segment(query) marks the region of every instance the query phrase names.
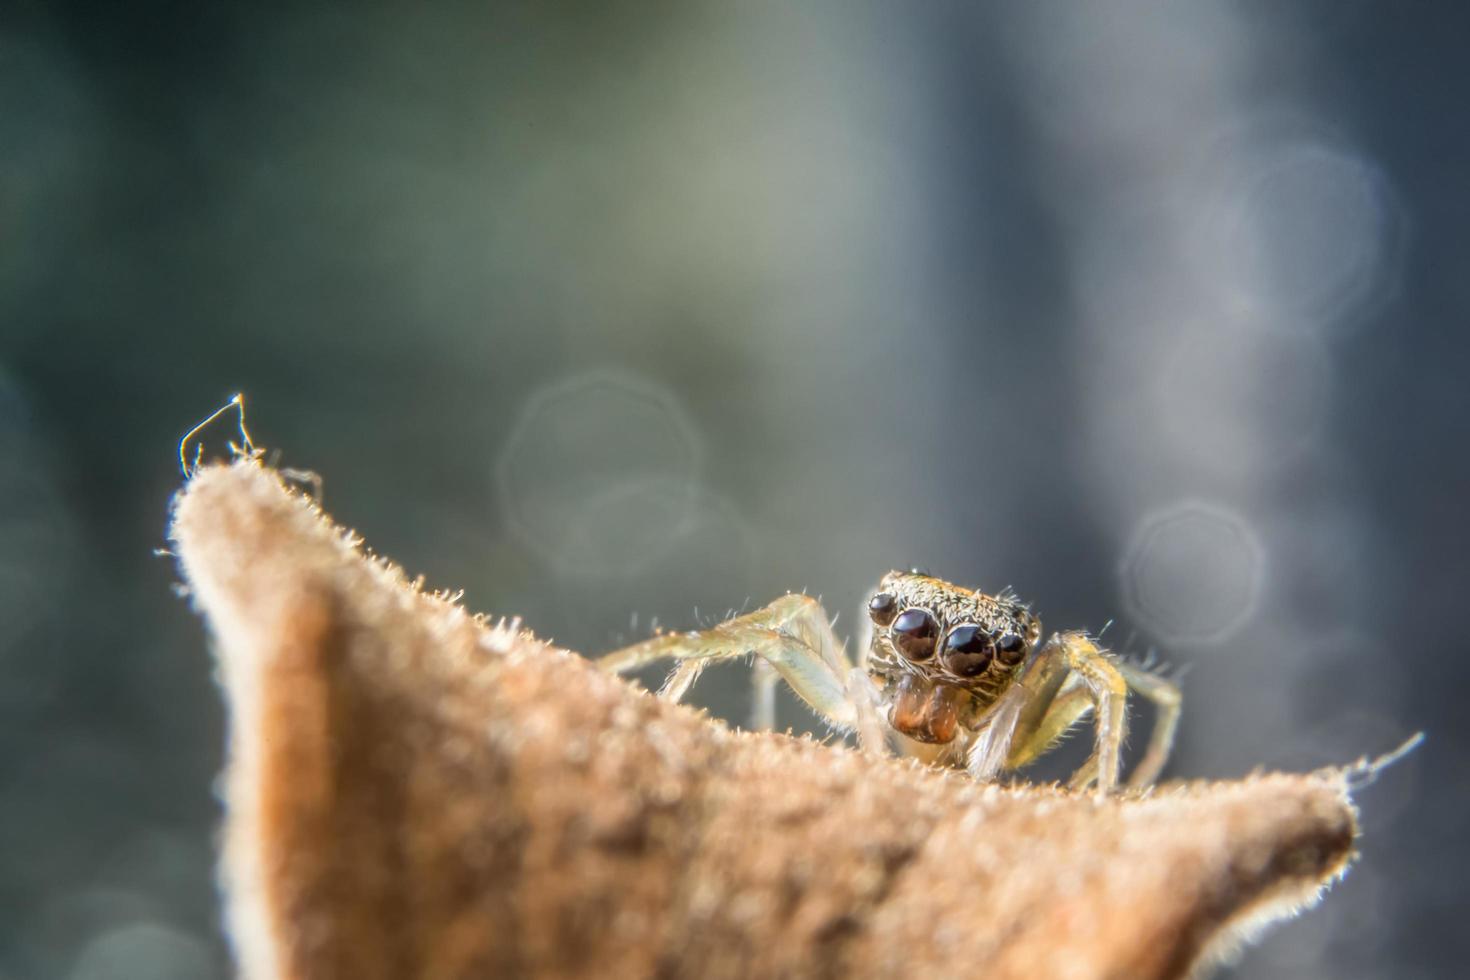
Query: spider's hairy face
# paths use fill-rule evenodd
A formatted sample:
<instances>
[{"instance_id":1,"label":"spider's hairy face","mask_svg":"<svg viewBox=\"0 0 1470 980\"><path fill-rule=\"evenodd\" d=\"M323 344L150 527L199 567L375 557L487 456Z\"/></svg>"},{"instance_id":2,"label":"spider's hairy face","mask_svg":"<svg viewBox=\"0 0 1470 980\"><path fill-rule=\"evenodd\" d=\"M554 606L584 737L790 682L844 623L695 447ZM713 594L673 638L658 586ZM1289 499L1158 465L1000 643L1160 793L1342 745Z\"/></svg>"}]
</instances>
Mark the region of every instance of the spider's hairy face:
<instances>
[{"instance_id":1,"label":"spider's hairy face","mask_svg":"<svg viewBox=\"0 0 1470 980\"><path fill-rule=\"evenodd\" d=\"M866 667L882 692L889 723L902 734L922 742L945 743L952 741L960 728L978 721L1034 651L1041 634L1041 622L1019 601L1007 595L991 596L920 573L892 571L883 577L867 606L873 626Z\"/></svg>"}]
</instances>

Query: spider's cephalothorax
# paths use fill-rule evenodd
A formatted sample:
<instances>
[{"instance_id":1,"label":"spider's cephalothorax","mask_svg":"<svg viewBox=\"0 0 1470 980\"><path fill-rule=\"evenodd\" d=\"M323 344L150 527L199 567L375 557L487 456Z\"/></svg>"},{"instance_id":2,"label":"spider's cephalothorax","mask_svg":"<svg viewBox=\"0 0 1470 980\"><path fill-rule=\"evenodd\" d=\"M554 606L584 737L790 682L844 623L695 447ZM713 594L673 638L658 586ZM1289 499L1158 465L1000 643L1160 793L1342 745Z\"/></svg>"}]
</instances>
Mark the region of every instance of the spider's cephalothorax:
<instances>
[{"instance_id":1,"label":"spider's cephalothorax","mask_svg":"<svg viewBox=\"0 0 1470 980\"><path fill-rule=\"evenodd\" d=\"M1144 754L1128 781L1133 787L1151 784L1166 762L1179 714L1179 690L1166 679L1114 657L1083 631L1060 632L1043 642L1041 624L1028 608L1006 593L994 597L917 572L889 572L866 606L872 634L853 665L819 601L807 595L788 594L757 610L696 633L666 633L603 657L603 668L621 674L663 659L676 662L659 696L679 701L709 663L753 655L756 664L753 728L774 726L776 680L784 680L803 701L837 730L855 731L865 751L882 752L891 748L934 765L961 768L982 781L1024 766L1047 751L1072 725L1091 714L1095 728L1094 751L1073 776L1071 786L1110 793L1117 784L1127 723L1126 702L1130 690L1155 703L1159 712Z\"/></svg>"},{"instance_id":2,"label":"spider's cephalothorax","mask_svg":"<svg viewBox=\"0 0 1470 980\"><path fill-rule=\"evenodd\" d=\"M922 743L948 744L962 727L972 730L1034 652L1042 628L1038 619L1021 603L1008 595L990 596L919 573L893 571L884 577L867 605L872 628L865 668L879 690L888 723L899 733Z\"/></svg>"}]
</instances>

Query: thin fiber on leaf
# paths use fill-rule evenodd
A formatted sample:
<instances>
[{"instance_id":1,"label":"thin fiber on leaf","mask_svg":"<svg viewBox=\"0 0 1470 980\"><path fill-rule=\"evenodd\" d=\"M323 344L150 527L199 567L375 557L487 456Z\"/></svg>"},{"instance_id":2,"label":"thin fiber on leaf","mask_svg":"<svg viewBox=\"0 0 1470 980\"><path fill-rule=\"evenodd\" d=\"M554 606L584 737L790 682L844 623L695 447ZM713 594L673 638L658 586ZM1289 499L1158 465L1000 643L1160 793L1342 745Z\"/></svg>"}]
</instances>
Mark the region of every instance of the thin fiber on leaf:
<instances>
[{"instance_id":1,"label":"thin fiber on leaf","mask_svg":"<svg viewBox=\"0 0 1470 980\"><path fill-rule=\"evenodd\" d=\"M1350 860L1357 828L1342 770L1164 787L1146 795L1101 800L1048 787L980 785L960 775L778 735L735 732L692 709L664 702L527 633L473 616L445 597L423 593L397 567L365 555L356 541L257 460L202 467L176 499L172 535L185 577L213 633L231 714L223 874L229 928L245 978L722 977L1172 977L1185 975L1243 931L1307 904Z\"/></svg>"}]
</instances>

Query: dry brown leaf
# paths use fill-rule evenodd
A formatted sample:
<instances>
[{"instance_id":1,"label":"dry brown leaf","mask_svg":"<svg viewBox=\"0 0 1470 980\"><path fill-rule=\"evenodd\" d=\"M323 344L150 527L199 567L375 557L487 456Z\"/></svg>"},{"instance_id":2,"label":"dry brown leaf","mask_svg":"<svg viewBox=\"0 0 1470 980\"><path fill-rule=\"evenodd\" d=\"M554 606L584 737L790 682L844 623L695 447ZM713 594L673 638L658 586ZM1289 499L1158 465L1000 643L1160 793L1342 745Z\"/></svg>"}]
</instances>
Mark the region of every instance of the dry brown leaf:
<instances>
[{"instance_id":1,"label":"dry brown leaf","mask_svg":"<svg viewBox=\"0 0 1470 980\"><path fill-rule=\"evenodd\" d=\"M214 633L231 717L223 877L232 937L245 978L724 977L1175 977L1185 974L1247 927L1292 912L1342 871L1352 852L1356 826L1344 771L1258 776L1235 782L1168 786L1146 796L1099 801L1048 787L982 787L961 776L778 735L734 732L690 708L665 703L528 634L486 624L445 598L421 593L397 567L364 556L354 540L257 462L203 468L177 497L172 535L187 580Z\"/></svg>"}]
</instances>

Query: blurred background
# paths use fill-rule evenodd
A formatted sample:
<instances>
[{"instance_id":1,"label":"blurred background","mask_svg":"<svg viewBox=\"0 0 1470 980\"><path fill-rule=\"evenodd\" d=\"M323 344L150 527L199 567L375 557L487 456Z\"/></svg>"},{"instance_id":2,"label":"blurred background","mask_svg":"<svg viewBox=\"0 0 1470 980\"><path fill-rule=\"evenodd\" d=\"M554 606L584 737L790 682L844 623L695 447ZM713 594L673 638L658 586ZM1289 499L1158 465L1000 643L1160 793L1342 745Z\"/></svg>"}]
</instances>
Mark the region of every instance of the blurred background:
<instances>
[{"instance_id":1,"label":"blurred background","mask_svg":"<svg viewBox=\"0 0 1470 980\"><path fill-rule=\"evenodd\" d=\"M324 477L326 508L435 587L466 588L469 608L519 616L540 634L592 654L647 636L655 622L685 629L799 588L822 596L844 632L881 572L913 565L990 591L1013 585L1053 627L1102 628L1121 651L1158 654L1184 676L1186 708L1173 776L1234 777L1260 766L1304 768L1385 752L1422 727L1429 742L1363 794L1363 858L1323 905L1246 952L1226 977L1454 976L1470 954L1466 685L1467 310L1470 306L1466 14L1341 0L1306 3L672 3L644 5L104 4L20 1L0 10L0 979L228 976L212 867L225 722L202 624L173 592L174 565L158 556L181 434L240 389L258 442ZM744 672L707 674L694 699L737 721L748 711ZM809 729L811 717L788 699L781 723Z\"/></svg>"}]
</instances>

